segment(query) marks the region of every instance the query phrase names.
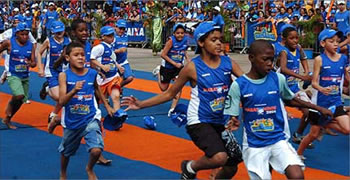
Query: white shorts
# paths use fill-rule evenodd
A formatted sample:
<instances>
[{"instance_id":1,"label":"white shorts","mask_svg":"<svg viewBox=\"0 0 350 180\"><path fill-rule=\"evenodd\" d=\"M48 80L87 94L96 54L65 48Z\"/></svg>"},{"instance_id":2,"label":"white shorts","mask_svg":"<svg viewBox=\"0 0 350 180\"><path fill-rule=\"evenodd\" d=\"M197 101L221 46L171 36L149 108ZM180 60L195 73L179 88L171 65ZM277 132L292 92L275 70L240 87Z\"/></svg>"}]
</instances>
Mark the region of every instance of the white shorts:
<instances>
[{"instance_id":1,"label":"white shorts","mask_svg":"<svg viewBox=\"0 0 350 180\"><path fill-rule=\"evenodd\" d=\"M304 168L305 166L304 164L297 154L295 150L288 141L282 140L276 143L265 147L257 148L247 147L243 147L243 159L245 164L247 168L250 179L272 179L271 174L269 169L269 165L271 165L273 169L282 174L286 174L285 173L286 168L290 165L298 165Z\"/></svg>"},{"instance_id":2,"label":"white shorts","mask_svg":"<svg viewBox=\"0 0 350 180\"><path fill-rule=\"evenodd\" d=\"M299 90L296 94L295 92L295 97L296 97L302 100L307 102L312 103L311 99L310 99L306 93L306 92L300 90L300 92Z\"/></svg>"}]
</instances>

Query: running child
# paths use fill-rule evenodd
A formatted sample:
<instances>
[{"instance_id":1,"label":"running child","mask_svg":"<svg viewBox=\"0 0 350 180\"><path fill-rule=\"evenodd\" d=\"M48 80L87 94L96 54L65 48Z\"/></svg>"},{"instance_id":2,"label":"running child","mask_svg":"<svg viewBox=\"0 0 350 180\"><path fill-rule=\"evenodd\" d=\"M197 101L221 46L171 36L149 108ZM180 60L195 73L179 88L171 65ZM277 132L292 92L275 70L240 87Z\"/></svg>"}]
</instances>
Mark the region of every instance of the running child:
<instances>
[{"instance_id":1,"label":"running child","mask_svg":"<svg viewBox=\"0 0 350 180\"><path fill-rule=\"evenodd\" d=\"M120 86L123 87L133 81L134 77L134 75L131 68L127 58L128 53L127 51L128 41L128 37L126 33L126 21L123 19L121 19L117 21L116 26L117 32L115 37L115 41L113 45L114 51L116 55L117 61L124 69L123 77L123 81L121 82Z\"/></svg>"},{"instance_id":2,"label":"running child","mask_svg":"<svg viewBox=\"0 0 350 180\"><path fill-rule=\"evenodd\" d=\"M340 32L329 29L325 29L320 34L318 38L322 47L324 48L324 53L316 57L314 61L314 69L312 81L313 93L312 102L317 105L326 108L334 108L334 113L333 119L329 118L321 118L317 112L310 111L309 118L310 118L311 128L309 133L302 141L297 151L300 156L303 155L306 145L304 145L312 142L319 136L321 127L331 128L345 134L350 134L350 113L345 112L341 97L343 87L344 77L348 72L346 70L346 66L348 62L347 56L337 53L340 37Z\"/></svg>"},{"instance_id":3,"label":"running child","mask_svg":"<svg viewBox=\"0 0 350 180\"><path fill-rule=\"evenodd\" d=\"M158 85L162 92L166 91L169 87L171 81L176 79L179 74L185 63L184 61L185 59L188 64L189 60L187 53L187 51L189 40L188 36L185 35L185 28L183 24L179 23L173 27L173 35L169 37L161 54L162 59L162 63L160 67L159 73L157 73L158 79ZM169 111L167 116L169 116L176 106L181 96L181 90L174 98Z\"/></svg>"},{"instance_id":4,"label":"running child","mask_svg":"<svg viewBox=\"0 0 350 180\"><path fill-rule=\"evenodd\" d=\"M110 26L103 26L100 31L102 38L102 42L98 45L92 48L91 55L91 63L92 67L98 69L100 72L98 77L97 82L101 89L103 94L106 96L110 96L112 100L113 104L113 111L115 112L120 109L120 96L121 88L120 84L122 80L118 72L122 72L125 70L117 62L115 53L114 53L112 44L114 41L114 36L115 30Z\"/></svg>"},{"instance_id":5,"label":"running child","mask_svg":"<svg viewBox=\"0 0 350 180\"><path fill-rule=\"evenodd\" d=\"M238 117L240 113L240 103L242 104L244 129L243 140L243 159L248 171L249 179L271 179L270 165L278 172L286 175L287 179L304 179L304 174L302 168L304 164L288 141L289 135L289 128L286 111L284 107L284 103L290 106L315 109L326 115L333 115L330 111L297 98L287 85L285 77L281 74L273 72L274 51L273 47L268 41L258 40L251 44L249 51L249 59L251 63L251 68L248 73L240 77L233 82L230 88L227 99L224 114L231 116L230 124L233 129L237 129L240 124Z\"/></svg>"},{"instance_id":6,"label":"running child","mask_svg":"<svg viewBox=\"0 0 350 180\"><path fill-rule=\"evenodd\" d=\"M229 87L232 82L231 77L231 73L238 77L244 73L235 61L226 56L219 56L222 52L222 35L220 27L215 25L212 21L201 22L194 32L194 36L197 43L196 54L199 54L181 70L175 83L168 89L161 94L146 100L141 101L133 97L125 97L122 102L122 106L128 106L126 110L133 109L139 109L157 105L170 100L176 96L181 90L186 82L190 82L192 88L191 93L191 97L187 113L187 124L186 128L188 133L197 147L206 154L197 160L182 160L181 167L182 172L181 179L195 179L197 171L208 169L223 167L216 175L216 179L230 179L237 173L237 166L239 162L235 159L228 157L227 150L222 139L221 134L225 129L225 125L226 121L223 114L224 107L224 103Z\"/></svg>"},{"instance_id":7,"label":"running child","mask_svg":"<svg viewBox=\"0 0 350 180\"><path fill-rule=\"evenodd\" d=\"M19 23L16 28L15 32L15 36L12 36L10 40L3 41L0 45L0 52L6 50L9 55L9 59L7 62L8 70L7 74L8 84L10 88L13 95L8 104L5 111L6 116L2 121L8 128L13 129L17 128L11 122L12 118L20 108L23 103L28 99L29 83L29 67L34 68L36 65L34 44L29 41L29 34L30 30L26 23Z\"/></svg>"},{"instance_id":8,"label":"running child","mask_svg":"<svg viewBox=\"0 0 350 180\"><path fill-rule=\"evenodd\" d=\"M299 98L307 102L312 102L308 96L305 91L301 90L299 86L299 80L305 81L311 81L311 76L309 76L309 70L308 63L306 58L301 58L301 47L298 47L298 43L299 37L296 28L290 25L283 29L282 34L282 40L284 47L280 51L278 55L279 62L281 73L286 76L287 83L292 92ZM309 111L305 108L300 108L303 114L300 119L300 123L297 131L293 133L292 141L298 144L302 141L302 134L308 123L308 115ZM300 66L300 62L304 70L304 76L299 72Z\"/></svg>"},{"instance_id":9,"label":"running child","mask_svg":"<svg viewBox=\"0 0 350 180\"><path fill-rule=\"evenodd\" d=\"M59 73L66 70L68 65L64 63L56 69L52 68L54 64L61 55L63 51L64 47L70 43L70 39L64 36L65 32L65 27L63 23L59 21L54 21L51 25L51 31L53 35L52 37L48 37L44 42L40 48L38 55L38 60L39 58L38 65L39 71L38 73L40 77L46 77L47 81L44 83L40 92L40 98L44 100L48 93L54 101L58 102L59 96L58 77ZM49 122L48 127L48 132L51 133L53 132L55 125L53 124L61 122L60 120L55 118L61 109L62 108L57 102L54 109L50 114L48 122ZM42 67L41 58L42 60L42 55L46 50L46 56L44 64L44 67ZM53 122L57 120L59 122Z\"/></svg>"},{"instance_id":10,"label":"running child","mask_svg":"<svg viewBox=\"0 0 350 180\"><path fill-rule=\"evenodd\" d=\"M80 145L81 139L84 137L90 156L86 169L89 179L97 179L96 175L93 170L94 165L98 160L103 150L104 145L101 130L101 112L98 107L96 97L101 100L105 106L108 113L111 117L113 115L113 111L104 98L96 82L97 74L95 70L89 68L85 68L85 57L84 46L76 41L67 45L65 59L70 63L70 67L67 71L59 73L59 103L63 108L62 125L64 129L62 141L58 149L61 154L61 162L60 179L67 179L67 167L71 156L75 154Z\"/></svg>"}]
</instances>

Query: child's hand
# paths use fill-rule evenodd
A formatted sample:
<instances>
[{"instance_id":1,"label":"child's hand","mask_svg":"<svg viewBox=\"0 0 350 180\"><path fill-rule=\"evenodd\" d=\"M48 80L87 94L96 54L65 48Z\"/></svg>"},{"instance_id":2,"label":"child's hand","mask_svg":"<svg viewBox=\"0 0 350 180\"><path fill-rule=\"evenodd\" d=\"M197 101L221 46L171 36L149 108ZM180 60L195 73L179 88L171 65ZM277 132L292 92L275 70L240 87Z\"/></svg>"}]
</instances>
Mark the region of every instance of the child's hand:
<instances>
[{"instance_id":1,"label":"child's hand","mask_svg":"<svg viewBox=\"0 0 350 180\"><path fill-rule=\"evenodd\" d=\"M85 82L85 80L81 81L77 81L73 90L75 90L75 92L76 92L80 91L83 87Z\"/></svg>"},{"instance_id":2,"label":"child's hand","mask_svg":"<svg viewBox=\"0 0 350 180\"><path fill-rule=\"evenodd\" d=\"M113 117L114 112L113 108L110 107L112 106L107 105L106 108L106 110L109 116L112 117Z\"/></svg>"},{"instance_id":3,"label":"child's hand","mask_svg":"<svg viewBox=\"0 0 350 180\"><path fill-rule=\"evenodd\" d=\"M333 90L329 87L325 87L327 88L321 88L320 91L325 95L329 95L329 93Z\"/></svg>"},{"instance_id":4,"label":"child's hand","mask_svg":"<svg viewBox=\"0 0 350 180\"><path fill-rule=\"evenodd\" d=\"M304 75L302 79L304 81L311 81L312 80L312 76L306 75Z\"/></svg>"},{"instance_id":5,"label":"child's hand","mask_svg":"<svg viewBox=\"0 0 350 180\"><path fill-rule=\"evenodd\" d=\"M118 66L118 68L121 74L124 74L125 70L124 67L120 66Z\"/></svg>"},{"instance_id":6,"label":"child's hand","mask_svg":"<svg viewBox=\"0 0 350 180\"><path fill-rule=\"evenodd\" d=\"M175 67L179 69L182 68L183 64L180 63L176 63Z\"/></svg>"},{"instance_id":7,"label":"child's hand","mask_svg":"<svg viewBox=\"0 0 350 180\"><path fill-rule=\"evenodd\" d=\"M332 114L331 110L321 107L322 108L318 111L324 116L327 117L328 116L332 118L333 118L333 112Z\"/></svg>"},{"instance_id":8,"label":"child's hand","mask_svg":"<svg viewBox=\"0 0 350 180\"><path fill-rule=\"evenodd\" d=\"M240 125L240 121L235 117L231 117L231 118L228 122L226 126L226 130L227 129L231 131L234 131L238 129Z\"/></svg>"},{"instance_id":9,"label":"child's hand","mask_svg":"<svg viewBox=\"0 0 350 180\"><path fill-rule=\"evenodd\" d=\"M121 102L121 106L129 106L124 110L127 111L130 109L135 110L142 108L139 106L140 102L137 98L136 98L132 96L128 97L123 97Z\"/></svg>"},{"instance_id":10,"label":"child's hand","mask_svg":"<svg viewBox=\"0 0 350 180\"><path fill-rule=\"evenodd\" d=\"M101 67L104 72L109 72L110 70L110 66L108 65L102 65L102 67Z\"/></svg>"}]
</instances>

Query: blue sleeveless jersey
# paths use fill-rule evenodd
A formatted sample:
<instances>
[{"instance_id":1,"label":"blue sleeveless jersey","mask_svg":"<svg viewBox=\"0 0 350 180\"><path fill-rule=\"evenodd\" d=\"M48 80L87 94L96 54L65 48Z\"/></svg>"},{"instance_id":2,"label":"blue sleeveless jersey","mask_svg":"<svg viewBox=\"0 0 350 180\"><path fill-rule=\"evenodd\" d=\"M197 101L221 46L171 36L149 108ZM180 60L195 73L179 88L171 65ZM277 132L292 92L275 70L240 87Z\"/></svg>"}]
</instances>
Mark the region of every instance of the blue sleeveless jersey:
<instances>
[{"instance_id":1,"label":"blue sleeveless jersey","mask_svg":"<svg viewBox=\"0 0 350 180\"><path fill-rule=\"evenodd\" d=\"M9 61L9 71L11 76L16 76L20 78L25 78L29 77L29 67L26 62L26 61L30 61L32 52L33 44L28 40L25 45L21 46L16 41L16 37L12 37L10 40L11 44L11 49Z\"/></svg>"},{"instance_id":2,"label":"blue sleeveless jersey","mask_svg":"<svg viewBox=\"0 0 350 180\"><path fill-rule=\"evenodd\" d=\"M300 50L298 49L296 49L296 51L295 55L286 48L287 56L287 68L297 74L299 74L300 60ZM286 78L287 82L288 85L292 92L295 93L299 91L300 91L298 79L293 76L288 75L284 74Z\"/></svg>"},{"instance_id":3,"label":"blue sleeveless jersey","mask_svg":"<svg viewBox=\"0 0 350 180\"><path fill-rule=\"evenodd\" d=\"M232 82L231 78L232 70L232 66L231 59L226 56L221 56L221 61L219 66L215 69L208 67L199 56L198 56L191 60L195 64L197 80L197 84L191 91L191 98L189 104L187 115L188 123L186 124L190 125L200 123L206 123L225 124L226 120L223 115L224 105L225 99L228 93L229 88Z\"/></svg>"},{"instance_id":4,"label":"blue sleeveless jersey","mask_svg":"<svg viewBox=\"0 0 350 180\"><path fill-rule=\"evenodd\" d=\"M242 105L245 131L249 147L264 147L275 143L281 140L286 139L284 132L285 122L285 116L283 116L282 110L283 104L281 100L278 77L275 72L271 72L266 76L266 80L262 83L258 84L253 83L243 76L239 77L236 81L240 88L241 99Z\"/></svg>"},{"instance_id":5,"label":"blue sleeveless jersey","mask_svg":"<svg viewBox=\"0 0 350 180\"><path fill-rule=\"evenodd\" d=\"M107 78L113 77L114 76L118 73L118 69L116 65L116 63L112 56L114 53L112 48L111 48L103 42L101 43L104 47L104 52L102 56L101 61L100 63L104 65L108 65L110 66L110 70L107 72L103 72L105 71L101 70L106 77Z\"/></svg>"},{"instance_id":6,"label":"blue sleeveless jersey","mask_svg":"<svg viewBox=\"0 0 350 180\"><path fill-rule=\"evenodd\" d=\"M121 36L116 35L115 38L115 43L113 45L113 50L114 50L126 47L128 46L128 36L125 34ZM120 53L116 54L118 64L123 64L127 59L127 52L123 52L125 53Z\"/></svg>"},{"instance_id":7,"label":"blue sleeveless jersey","mask_svg":"<svg viewBox=\"0 0 350 180\"><path fill-rule=\"evenodd\" d=\"M90 64L91 50L92 49L91 44L87 41L86 40L84 52L85 52L85 57L86 61L85 66L86 67L90 68Z\"/></svg>"},{"instance_id":8,"label":"blue sleeveless jersey","mask_svg":"<svg viewBox=\"0 0 350 180\"><path fill-rule=\"evenodd\" d=\"M49 39L50 47L45 60L45 73L46 77L51 77L55 75L53 74L57 74L58 75L61 71L62 73L62 66L59 67L56 71L53 67L54 64L62 53L63 52L63 48L70 43L70 41L68 37L64 37L64 39L62 43L58 43L53 37L49 37Z\"/></svg>"},{"instance_id":9,"label":"blue sleeveless jersey","mask_svg":"<svg viewBox=\"0 0 350 180\"><path fill-rule=\"evenodd\" d=\"M341 95L344 79L345 69L347 62L348 61L346 56L345 55L341 55L340 59L336 62L335 62L328 58L328 56L324 54L321 54L322 61L322 65L320 70L319 79L319 85L325 88L329 87L332 89L329 95L325 95L321 92L320 91L316 91L313 93L312 102L322 107L328 108L333 105L338 106L342 105Z\"/></svg>"},{"instance_id":10,"label":"blue sleeveless jersey","mask_svg":"<svg viewBox=\"0 0 350 180\"><path fill-rule=\"evenodd\" d=\"M66 71L65 70L66 75L67 93L74 89L76 82L79 81L85 80L85 82L82 89L76 93L68 103L63 107L62 114L62 123L63 127L70 129L77 129L86 125L94 119L101 119L101 113L98 106L95 96L95 90L94 83L97 76L97 72L89 67L88 72L84 75L80 76L72 72L70 68Z\"/></svg>"},{"instance_id":11,"label":"blue sleeveless jersey","mask_svg":"<svg viewBox=\"0 0 350 180\"><path fill-rule=\"evenodd\" d=\"M171 36L172 42L172 46L167 55L168 57L177 63L179 63L183 64L184 59L186 51L188 47L189 38L185 35L183 39L181 41L177 41L174 35ZM176 67L174 66L165 60L164 59L162 63L163 67L164 67L168 69L173 69Z\"/></svg>"}]
</instances>

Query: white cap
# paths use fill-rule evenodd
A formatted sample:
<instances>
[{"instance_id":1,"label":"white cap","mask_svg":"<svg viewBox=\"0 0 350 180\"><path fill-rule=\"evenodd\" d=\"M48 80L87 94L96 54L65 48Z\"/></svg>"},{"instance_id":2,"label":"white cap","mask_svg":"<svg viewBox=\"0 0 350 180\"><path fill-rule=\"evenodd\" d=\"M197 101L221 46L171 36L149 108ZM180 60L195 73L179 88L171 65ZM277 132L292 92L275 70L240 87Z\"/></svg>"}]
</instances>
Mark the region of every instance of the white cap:
<instances>
[{"instance_id":1,"label":"white cap","mask_svg":"<svg viewBox=\"0 0 350 180\"><path fill-rule=\"evenodd\" d=\"M215 6L214 9L220 12L220 10L221 10L219 6Z\"/></svg>"},{"instance_id":2,"label":"white cap","mask_svg":"<svg viewBox=\"0 0 350 180\"><path fill-rule=\"evenodd\" d=\"M43 12L46 13L47 11L47 9L44 9Z\"/></svg>"},{"instance_id":3,"label":"white cap","mask_svg":"<svg viewBox=\"0 0 350 180\"><path fill-rule=\"evenodd\" d=\"M31 12L28 10L25 11L26 15L27 14Z\"/></svg>"},{"instance_id":4,"label":"white cap","mask_svg":"<svg viewBox=\"0 0 350 180\"><path fill-rule=\"evenodd\" d=\"M49 6L53 5L52 6L56 5L52 2L51 3L50 1Z\"/></svg>"},{"instance_id":5,"label":"white cap","mask_svg":"<svg viewBox=\"0 0 350 180\"><path fill-rule=\"evenodd\" d=\"M14 11L19 11L19 9L18 8L14 8L13 12Z\"/></svg>"},{"instance_id":6,"label":"white cap","mask_svg":"<svg viewBox=\"0 0 350 180\"><path fill-rule=\"evenodd\" d=\"M31 6L33 8L38 7L38 4L36 3Z\"/></svg>"}]
</instances>

